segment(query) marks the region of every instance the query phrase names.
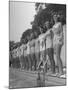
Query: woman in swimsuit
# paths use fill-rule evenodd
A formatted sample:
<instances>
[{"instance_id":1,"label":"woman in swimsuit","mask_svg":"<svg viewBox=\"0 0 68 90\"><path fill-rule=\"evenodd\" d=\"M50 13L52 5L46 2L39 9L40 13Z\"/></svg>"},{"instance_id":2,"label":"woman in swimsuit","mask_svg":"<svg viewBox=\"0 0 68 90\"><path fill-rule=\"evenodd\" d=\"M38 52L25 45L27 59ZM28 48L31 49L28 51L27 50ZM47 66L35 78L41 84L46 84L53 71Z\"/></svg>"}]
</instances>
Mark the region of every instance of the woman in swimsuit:
<instances>
[{"instance_id":1,"label":"woman in swimsuit","mask_svg":"<svg viewBox=\"0 0 68 90\"><path fill-rule=\"evenodd\" d=\"M56 13L53 17L55 24L53 26L52 30L54 35L53 42L53 47L55 51L56 55L57 64L58 68L58 74L59 76L63 74L63 66L62 61L60 56L61 54L61 50L63 43L63 30L62 23L58 21L59 15L56 15Z\"/></svg>"}]
</instances>

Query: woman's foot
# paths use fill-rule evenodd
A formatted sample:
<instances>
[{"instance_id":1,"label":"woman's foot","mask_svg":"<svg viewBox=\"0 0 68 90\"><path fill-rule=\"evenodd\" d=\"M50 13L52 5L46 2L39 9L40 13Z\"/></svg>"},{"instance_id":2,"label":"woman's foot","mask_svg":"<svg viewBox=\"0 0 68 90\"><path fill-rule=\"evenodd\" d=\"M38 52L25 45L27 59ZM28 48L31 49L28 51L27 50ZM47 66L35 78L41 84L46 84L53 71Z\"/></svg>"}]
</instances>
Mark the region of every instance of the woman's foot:
<instances>
[{"instance_id":1,"label":"woman's foot","mask_svg":"<svg viewBox=\"0 0 68 90\"><path fill-rule=\"evenodd\" d=\"M57 76L58 73L53 73L50 75L54 76Z\"/></svg>"},{"instance_id":2,"label":"woman's foot","mask_svg":"<svg viewBox=\"0 0 68 90\"><path fill-rule=\"evenodd\" d=\"M46 75L55 75L56 73L51 72L47 72Z\"/></svg>"},{"instance_id":3,"label":"woman's foot","mask_svg":"<svg viewBox=\"0 0 68 90\"><path fill-rule=\"evenodd\" d=\"M59 73L58 72L57 77L61 77L63 74L64 73Z\"/></svg>"},{"instance_id":4,"label":"woman's foot","mask_svg":"<svg viewBox=\"0 0 68 90\"><path fill-rule=\"evenodd\" d=\"M66 74L64 74L59 77L61 78L66 78Z\"/></svg>"}]
</instances>

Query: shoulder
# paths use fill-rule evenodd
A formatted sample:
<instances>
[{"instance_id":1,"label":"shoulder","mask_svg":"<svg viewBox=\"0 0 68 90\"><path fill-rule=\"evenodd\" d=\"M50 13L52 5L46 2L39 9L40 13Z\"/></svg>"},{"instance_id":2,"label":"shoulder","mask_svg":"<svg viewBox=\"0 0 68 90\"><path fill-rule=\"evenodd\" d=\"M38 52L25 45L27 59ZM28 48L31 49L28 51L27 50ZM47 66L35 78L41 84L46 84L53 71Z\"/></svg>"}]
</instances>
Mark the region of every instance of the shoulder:
<instances>
[{"instance_id":1,"label":"shoulder","mask_svg":"<svg viewBox=\"0 0 68 90\"><path fill-rule=\"evenodd\" d=\"M57 22L59 23L54 24L52 29L53 31L53 28L57 28L62 27L62 23L61 22Z\"/></svg>"},{"instance_id":2,"label":"shoulder","mask_svg":"<svg viewBox=\"0 0 68 90\"><path fill-rule=\"evenodd\" d=\"M59 21L56 25L55 23L56 27L58 27L62 26L62 25L61 21L60 23Z\"/></svg>"},{"instance_id":3,"label":"shoulder","mask_svg":"<svg viewBox=\"0 0 68 90\"><path fill-rule=\"evenodd\" d=\"M41 37L41 33L38 38L40 41Z\"/></svg>"},{"instance_id":4,"label":"shoulder","mask_svg":"<svg viewBox=\"0 0 68 90\"><path fill-rule=\"evenodd\" d=\"M28 41L27 46L28 48L29 43Z\"/></svg>"},{"instance_id":5,"label":"shoulder","mask_svg":"<svg viewBox=\"0 0 68 90\"><path fill-rule=\"evenodd\" d=\"M25 49L27 45L26 43L23 47Z\"/></svg>"},{"instance_id":6,"label":"shoulder","mask_svg":"<svg viewBox=\"0 0 68 90\"><path fill-rule=\"evenodd\" d=\"M60 22L57 23L59 24L57 25L62 26L62 23Z\"/></svg>"},{"instance_id":7,"label":"shoulder","mask_svg":"<svg viewBox=\"0 0 68 90\"><path fill-rule=\"evenodd\" d=\"M30 46L32 46L34 42L34 40L31 40L30 42Z\"/></svg>"},{"instance_id":8,"label":"shoulder","mask_svg":"<svg viewBox=\"0 0 68 90\"><path fill-rule=\"evenodd\" d=\"M45 33L44 33L40 35L39 34L39 39L42 39L45 35Z\"/></svg>"},{"instance_id":9,"label":"shoulder","mask_svg":"<svg viewBox=\"0 0 68 90\"><path fill-rule=\"evenodd\" d=\"M35 40L36 45L39 41L39 37L35 39Z\"/></svg>"}]
</instances>

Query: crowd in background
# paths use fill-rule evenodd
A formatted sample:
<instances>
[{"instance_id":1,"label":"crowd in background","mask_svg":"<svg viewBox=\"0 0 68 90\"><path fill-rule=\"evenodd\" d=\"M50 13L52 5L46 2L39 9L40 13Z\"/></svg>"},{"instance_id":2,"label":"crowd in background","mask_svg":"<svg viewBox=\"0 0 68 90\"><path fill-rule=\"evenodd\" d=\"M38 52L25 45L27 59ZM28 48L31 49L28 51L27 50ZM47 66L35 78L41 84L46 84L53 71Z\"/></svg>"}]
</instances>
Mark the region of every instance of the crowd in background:
<instances>
[{"instance_id":1,"label":"crowd in background","mask_svg":"<svg viewBox=\"0 0 68 90\"><path fill-rule=\"evenodd\" d=\"M39 68L41 68L41 66L44 66L46 74L48 71L48 69L51 69L51 73L58 75L59 75L59 76L64 74L63 71L63 64L60 56L61 54L61 50L64 43L63 27L61 20L60 22L60 18L61 16L57 13L56 13L53 15L53 19L54 23L55 24L51 25L51 21L50 20L46 20L42 27L44 28L38 27L38 30L34 30L32 31L31 29L27 30L26 34L24 35L27 35L23 37L25 37L24 42L27 41L27 43L23 44L22 44L18 47L17 48L12 50L10 53L10 66L13 67L21 67L19 68L32 71L36 71ZM54 55L55 53L57 65L55 64L55 60ZM57 71L56 73L56 69L57 67Z\"/></svg>"}]
</instances>

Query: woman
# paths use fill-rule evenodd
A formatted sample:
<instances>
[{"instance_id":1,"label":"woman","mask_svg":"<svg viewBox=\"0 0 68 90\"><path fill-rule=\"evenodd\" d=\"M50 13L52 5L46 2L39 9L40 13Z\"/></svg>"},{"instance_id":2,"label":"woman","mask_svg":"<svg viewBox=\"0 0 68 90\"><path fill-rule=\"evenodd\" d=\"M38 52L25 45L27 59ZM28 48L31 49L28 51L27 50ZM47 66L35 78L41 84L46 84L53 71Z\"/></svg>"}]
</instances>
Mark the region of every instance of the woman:
<instances>
[{"instance_id":1,"label":"woman","mask_svg":"<svg viewBox=\"0 0 68 90\"><path fill-rule=\"evenodd\" d=\"M30 47L30 51L32 63L32 69L35 70L36 70L36 64L35 51L35 41L34 36L34 32L31 32L30 38L31 36Z\"/></svg>"},{"instance_id":2,"label":"woman","mask_svg":"<svg viewBox=\"0 0 68 90\"><path fill-rule=\"evenodd\" d=\"M24 60L23 49L23 43L19 48L18 52L20 52L19 58L20 62L21 69L25 68L24 67Z\"/></svg>"},{"instance_id":3,"label":"woman","mask_svg":"<svg viewBox=\"0 0 68 90\"><path fill-rule=\"evenodd\" d=\"M40 60L40 43L38 38L39 32L38 33L35 29L34 33L35 35L35 52L36 64L36 69L38 65Z\"/></svg>"},{"instance_id":4,"label":"woman","mask_svg":"<svg viewBox=\"0 0 68 90\"><path fill-rule=\"evenodd\" d=\"M55 24L53 26L52 30L54 35L53 42L53 46L55 50L56 54L56 57L58 69L58 76L62 75L63 73L63 66L61 58L60 59L61 50L63 43L63 29L62 25L60 21L58 21L59 17L59 15L55 14L53 17Z\"/></svg>"},{"instance_id":5,"label":"woman","mask_svg":"<svg viewBox=\"0 0 68 90\"><path fill-rule=\"evenodd\" d=\"M25 63L24 67L27 71L28 69L28 64L27 53L27 44L24 44L24 63L25 61L24 65Z\"/></svg>"},{"instance_id":6,"label":"woman","mask_svg":"<svg viewBox=\"0 0 68 90\"><path fill-rule=\"evenodd\" d=\"M38 67L42 65L46 68L45 69L45 72L47 72L47 64L44 66L44 62L46 61L45 48L45 44L44 37L45 39L45 34L43 30L43 29L40 28L40 32L41 34L39 36L40 50L40 59L39 66Z\"/></svg>"},{"instance_id":7,"label":"woman","mask_svg":"<svg viewBox=\"0 0 68 90\"><path fill-rule=\"evenodd\" d=\"M28 34L27 37L28 41L27 46L27 57L29 65L29 70L32 70L32 63L30 53L30 34Z\"/></svg>"},{"instance_id":8,"label":"woman","mask_svg":"<svg viewBox=\"0 0 68 90\"><path fill-rule=\"evenodd\" d=\"M52 30L50 26L50 22L48 21L46 21L44 25L45 28L46 26L47 32L45 33L45 37L44 38L46 46L45 55L48 55L51 65L51 72L52 74L55 73L55 63L54 59L53 46L53 35ZM47 58L46 57L46 59L47 59Z\"/></svg>"}]
</instances>

